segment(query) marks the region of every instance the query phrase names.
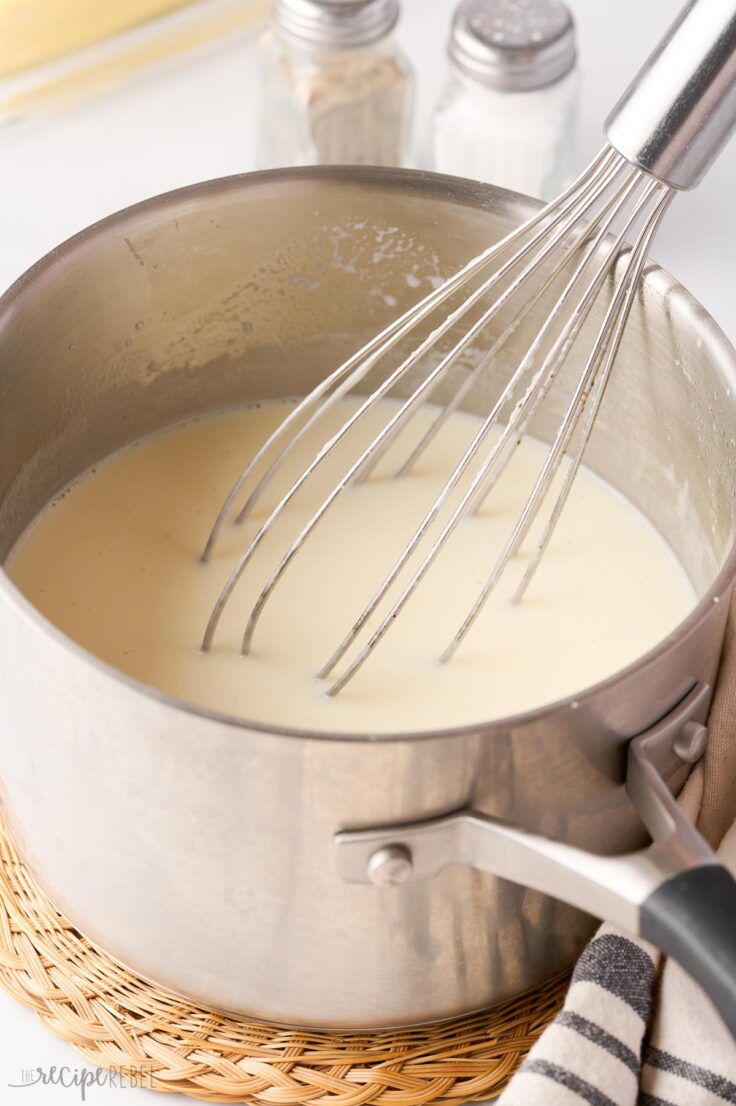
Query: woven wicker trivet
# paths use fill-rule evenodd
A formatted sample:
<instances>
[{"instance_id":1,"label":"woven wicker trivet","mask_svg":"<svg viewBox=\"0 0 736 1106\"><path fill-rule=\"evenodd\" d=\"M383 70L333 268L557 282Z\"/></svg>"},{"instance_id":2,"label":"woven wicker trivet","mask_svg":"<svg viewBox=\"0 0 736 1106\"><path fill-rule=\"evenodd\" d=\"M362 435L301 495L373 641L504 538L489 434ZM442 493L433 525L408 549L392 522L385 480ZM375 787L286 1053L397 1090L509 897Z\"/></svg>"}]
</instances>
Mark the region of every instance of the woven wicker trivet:
<instances>
[{"instance_id":1,"label":"woven wicker trivet","mask_svg":"<svg viewBox=\"0 0 736 1106\"><path fill-rule=\"evenodd\" d=\"M0 982L15 999L32 1009L48 1029L68 1041L93 1064L130 1073L130 1078L160 1091L173 1091L214 1102L243 1102L291 1106L307 1102L313 1106L418 1106L423 1103L458 1104L497 1095L562 1002L567 981L558 979L523 997L490 1011L439 1025L398 1031L345 1032L291 1030L222 1013L188 1002L138 978L81 936L55 909L28 874L0 822Z\"/></svg>"}]
</instances>

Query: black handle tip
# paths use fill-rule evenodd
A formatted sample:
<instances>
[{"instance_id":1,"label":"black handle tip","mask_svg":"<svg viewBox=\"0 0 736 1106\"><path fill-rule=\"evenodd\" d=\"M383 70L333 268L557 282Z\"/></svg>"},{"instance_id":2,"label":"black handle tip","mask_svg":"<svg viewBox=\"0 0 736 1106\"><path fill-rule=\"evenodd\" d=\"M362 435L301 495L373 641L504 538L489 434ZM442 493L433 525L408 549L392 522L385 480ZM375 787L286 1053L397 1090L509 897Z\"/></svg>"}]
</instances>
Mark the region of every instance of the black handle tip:
<instances>
[{"instance_id":1,"label":"black handle tip","mask_svg":"<svg viewBox=\"0 0 736 1106\"><path fill-rule=\"evenodd\" d=\"M672 877L663 884L642 904L640 916L640 935L675 959L703 988L712 1000L732 1034L736 1039L736 881L721 864L710 864L688 870Z\"/></svg>"}]
</instances>

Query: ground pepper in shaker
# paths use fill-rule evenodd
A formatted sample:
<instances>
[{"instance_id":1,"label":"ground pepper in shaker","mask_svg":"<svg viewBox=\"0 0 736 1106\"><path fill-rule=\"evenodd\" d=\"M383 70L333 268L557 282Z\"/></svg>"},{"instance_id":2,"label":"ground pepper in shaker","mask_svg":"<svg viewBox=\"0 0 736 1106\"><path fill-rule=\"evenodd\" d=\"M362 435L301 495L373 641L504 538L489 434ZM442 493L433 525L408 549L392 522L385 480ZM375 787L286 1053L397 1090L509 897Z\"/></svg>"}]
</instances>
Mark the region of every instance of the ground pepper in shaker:
<instances>
[{"instance_id":1,"label":"ground pepper in shaker","mask_svg":"<svg viewBox=\"0 0 736 1106\"><path fill-rule=\"evenodd\" d=\"M448 47L451 74L433 118L431 138L431 161L436 170L488 182L545 199L551 199L569 183L573 174L578 82L574 21L567 7L558 0L464 0L455 10Z\"/></svg>"},{"instance_id":2,"label":"ground pepper in shaker","mask_svg":"<svg viewBox=\"0 0 736 1106\"><path fill-rule=\"evenodd\" d=\"M391 34L399 16L399 0L273 0L270 24L259 39L262 99L257 156L261 167L313 164L358 164L403 165L407 160L414 79L409 65L395 43Z\"/></svg>"}]
</instances>

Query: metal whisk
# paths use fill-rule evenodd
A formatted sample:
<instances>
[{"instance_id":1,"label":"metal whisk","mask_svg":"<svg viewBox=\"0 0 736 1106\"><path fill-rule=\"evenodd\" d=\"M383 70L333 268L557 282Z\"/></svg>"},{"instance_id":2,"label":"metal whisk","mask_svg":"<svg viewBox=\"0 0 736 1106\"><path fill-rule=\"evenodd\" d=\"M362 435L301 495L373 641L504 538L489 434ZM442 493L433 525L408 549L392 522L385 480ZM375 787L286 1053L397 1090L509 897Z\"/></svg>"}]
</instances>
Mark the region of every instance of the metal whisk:
<instances>
[{"instance_id":1,"label":"metal whisk","mask_svg":"<svg viewBox=\"0 0 736 1106\"><path fill-rule=\"evenodd\" d=\"M446 420L484 376L527 314L546 297L554 302L465 451L364 610L318 673L330 696L340 691L362 666L394 623L463 518L483 503L556 382L574 349L583 366L566 402L564 414L527 499L484 585L439 659L447 661L462 642L535 522L557 477L562 482L512 601L520 602L535 575L568 498L601 405L654 236L677 190L692 188L700 181L736 126L736 4L731 0L692 0L607 119L608 144L568 190L484 252L395 321L326 378L291 411L242 472L216 518L202 558L208 561L222 528L248 486L247 498L234 520L246 518L297 445L341 399L357 391L370 372L375 376L392 350L427 323L417 344L394 368L384 369L379 383L314 454L310 462L268 514L237 562L214 605L201 646L210 649L222 612L257 549L312 474L375 405L403 382L412 388L377 435L358 454L281 557L258 596L245 625L241 651L248 654L263 609L294 558L338 497L350 486L366 478L417 411L450 376L461 355L482 339L492 321L500 316L501 331L437 414L396 475L407 476ZM400 593L383 608L389 592L415 552L418 559ZM591 309L605 295L602 323L590 329ZM456 504L451 498L461 481L473 475ZM437 349L446 334L452 345L437 358ZM333 674L358 642L356 649L337 676Z\"/></svg>"}]
</instances>

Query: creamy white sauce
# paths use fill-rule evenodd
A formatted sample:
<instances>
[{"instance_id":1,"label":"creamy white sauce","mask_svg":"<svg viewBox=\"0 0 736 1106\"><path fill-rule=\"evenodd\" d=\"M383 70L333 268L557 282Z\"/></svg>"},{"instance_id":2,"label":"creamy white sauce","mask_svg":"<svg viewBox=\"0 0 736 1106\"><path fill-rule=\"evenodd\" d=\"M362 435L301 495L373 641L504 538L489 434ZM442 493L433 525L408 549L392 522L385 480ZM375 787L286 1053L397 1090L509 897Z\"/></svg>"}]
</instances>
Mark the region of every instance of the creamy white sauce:
<instances>
[{"instance_id":1,"label":"creamy white sauce","mask_svg":"<svg viewBox=\"0 0 736 1106\"><path fill-rule=\"evenodd\" d=\"M14 549L7 568L22 591L56 625L96 655L142 681L193 702L252 720L331 731L385 732L456 726L510 715L574 694L632 662L667 635L691 610L697 597L682 567L659 534L635 508L603 481L583 468L540 569L521 604L513 606L509 599L534 547L534 530L451 662L437 663L491 570L546 451L537 441L524 441L478 515L464 520L395 625L351 683L332 700L314 675L368 601L478 427L476 418L454 413L409 478L390 478L437 411L422 409L368 482L344 493L311 536L274 593L257 628L250 657L240 655L239 646L248 611L283 551L346 467L396 407L383 400L292 503L252 561L227 606L210 653L198 651L210 610L236 559L285 488L314 454L316 438L301 445L249 520L239 527L228 522L209 565L198 559L218 507L243 466L288 410L277 403L215 415L153 436L115 455L76 483L43 512ZM333 431L355 405L342 403L328 427Z\"/></svg>"}]
</instances>

